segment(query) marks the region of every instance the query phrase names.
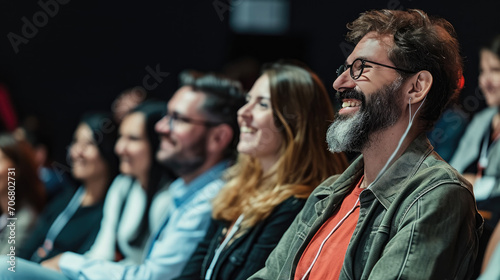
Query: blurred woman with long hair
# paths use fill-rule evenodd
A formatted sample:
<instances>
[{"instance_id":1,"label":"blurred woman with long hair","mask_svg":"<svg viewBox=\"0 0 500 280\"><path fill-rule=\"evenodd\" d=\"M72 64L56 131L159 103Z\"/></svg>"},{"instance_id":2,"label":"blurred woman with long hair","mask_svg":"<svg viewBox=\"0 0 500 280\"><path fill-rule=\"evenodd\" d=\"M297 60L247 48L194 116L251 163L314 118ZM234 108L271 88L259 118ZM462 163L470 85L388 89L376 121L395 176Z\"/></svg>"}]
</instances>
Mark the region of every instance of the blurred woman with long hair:
<instances>
[{"instance_id":1,"label":"blurred woman with long hair","mask_svg":"<svg viewBox=\"0 0 500 280\"><path fill-rule=\"evenodd\" d=\"M0 253L3 255L10 253L10 246L17 247L22 244L34 227L37 218L43 209L45 204L45 193L42 182L38 179L37 169L32 148L26 141L16 139L13 135L3 132L0 136L0 208L1 212L0 221ZM8 226L12 221L15 225L15 227ZM15 238L8 240L12 233Z\"/></svg>"},{"instance_id":2,"label":"blurred woman with long hair","mask_svg":"<svg viewBox=\"0 0 500 280\"><path fill-rule=\"evenodd\" d=\"M117 125L112 121L112 114L102 113L87 113L81 119L74 133L72 142L69 147L68 154L68 159L71 166L71 175L80 183L80 187L75 189L67 187L64 191L53 198L39 218L36 227L28 240L20 244L18 256L32 261L39 262L52 257L62 252L69 251L80 253L86 252L93 243L99 230L102 217L104 199L113 179L117 175L118 167L118 161L113 149L116 138Z\"/></svg>"}]
</instances>

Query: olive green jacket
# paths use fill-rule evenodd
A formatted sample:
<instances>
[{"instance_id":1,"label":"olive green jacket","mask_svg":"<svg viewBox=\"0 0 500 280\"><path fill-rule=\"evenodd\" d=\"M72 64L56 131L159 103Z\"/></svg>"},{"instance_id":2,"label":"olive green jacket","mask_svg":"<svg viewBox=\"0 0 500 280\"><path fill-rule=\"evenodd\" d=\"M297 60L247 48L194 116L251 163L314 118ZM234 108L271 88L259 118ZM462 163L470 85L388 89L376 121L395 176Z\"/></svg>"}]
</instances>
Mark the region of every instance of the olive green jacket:
<instances>
[{"instance_id":1,"label":"olive green jacket","mask_svg":"<svg viewBox=\"0 0 500 280\"><path fill-rule=\"evenodd\" d=\"M478 248L478 241L482 230L483 220L477 211L472 188L459 174L436 154L426 137L422 135L412 142L403 155L394 162L373 186L363 191L360 196L360 212L358 221L346 253L344 262L339 279L440 279L471 279ZM296 266L304 250L321 225L335 212L348 192L359 180L363 173L363 159L361 155L343 174L331 177L316 188L307 201L304 207L266 261L267 266L248 279L267 279L272 280L293 279Z\"/></svg>"}]
</instances>

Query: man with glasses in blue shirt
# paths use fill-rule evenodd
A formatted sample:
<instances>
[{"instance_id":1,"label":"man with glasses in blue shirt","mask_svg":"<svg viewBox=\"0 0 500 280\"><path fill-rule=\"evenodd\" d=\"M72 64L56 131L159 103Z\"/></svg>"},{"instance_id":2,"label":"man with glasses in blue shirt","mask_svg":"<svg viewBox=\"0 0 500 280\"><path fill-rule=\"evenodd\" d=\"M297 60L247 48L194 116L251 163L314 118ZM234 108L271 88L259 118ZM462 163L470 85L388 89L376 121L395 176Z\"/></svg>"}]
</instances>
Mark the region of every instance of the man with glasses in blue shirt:
<instances>
[{"instance_id":1,"label":"man with glasses in blue shirt","mask_svg":"<svg viewBox=\"0 0 500 280\"><path fill-rule=\"evenodd\" d=\"M224 170L232 164L236 156L236 148L239 137L239 129L237 123L237 111L245 102L240 83L211 74L205 75L193 72L184 72L181 76L182 87L175 93L168 103L166 116L157 123L155 128L159 135L161 143L157 155L157 160L171 169L179 178L171 183L168 191L172 199L159 228L152 233L146 245L142 264L135 265L89 259L81 255L67 252L54 258L50 263L46 263L47 268L19 259L14 274L5 268L0 274L0 279L87 279L91 280L110 279L131 279L168 280L178 276L199 242L204 237L211 218L211 202L224 183L221 179Z\"/></svg>"},{"instance_id":2,"label":"man with glasses in blue shirt","mask_svg":"<svg viewBox=\"0 0 500 280\"><path fill-rule=\"evenodd\" d=\"M342 107L327 134L327 141L332 152L350 151L362 153L343 174L331 177L314 190L304 207L267 260L265 267L249 279L322 279L471 279L482 227L482 218L477 212L471 185L436 154L425 136L425 132L432 127L451 98L461 90L459 84L462 74L462 63L457 40L451 23L439 18L430 18L421 10L396 11L394 10L367 11L349 25L348 39L357 45L337 73L338 77L333 84Z\"/></svg>"}]
</instances>

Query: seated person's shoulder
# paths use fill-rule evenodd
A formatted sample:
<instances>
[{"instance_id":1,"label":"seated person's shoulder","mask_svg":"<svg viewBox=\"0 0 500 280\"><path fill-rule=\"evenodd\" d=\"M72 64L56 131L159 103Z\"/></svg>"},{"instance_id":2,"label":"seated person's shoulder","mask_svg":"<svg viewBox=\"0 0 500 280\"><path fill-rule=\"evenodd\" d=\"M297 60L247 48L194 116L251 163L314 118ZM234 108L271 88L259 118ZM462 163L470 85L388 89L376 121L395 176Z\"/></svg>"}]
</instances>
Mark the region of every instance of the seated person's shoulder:
<instances>
[{"instance_id":1,"label":"seated person's shoulder","mask_svg":"<svg viewBox=\"0 0 500 280\"><path fill-rule=\"evenodd\" d=\"M461 175L458 171L445 161L438 155L434 151L425 159L422 165L418 170L416 175L421 174L426 174L434 178L445 180L450 180L450 182L454 182L460 184L469 184Z\"/></svg>"}]
</instances>

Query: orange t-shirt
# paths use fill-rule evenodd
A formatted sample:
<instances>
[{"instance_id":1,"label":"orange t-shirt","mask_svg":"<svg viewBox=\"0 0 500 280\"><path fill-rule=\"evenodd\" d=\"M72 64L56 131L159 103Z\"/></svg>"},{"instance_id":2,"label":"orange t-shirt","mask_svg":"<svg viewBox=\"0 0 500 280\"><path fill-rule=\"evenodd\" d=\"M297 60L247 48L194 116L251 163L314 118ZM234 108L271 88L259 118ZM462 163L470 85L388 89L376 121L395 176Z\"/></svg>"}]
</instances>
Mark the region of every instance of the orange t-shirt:
<instances>
[{"instance_id":1,"label":"orange t-shirt","mask_svg":"<svg viewBox=\"0 0 500 280\"><path fill-rule=\"evenodd\" d=\"M314 265L306 279L312 280L317 279L324 280L337 279L339 278L346 251L355 228L359 217L359 195L364 190L360 188L363 176L356 186L345 198L340 207L321 227L314 236L303 253L297 266L294 279L300 280L308 270L316 256L324 240L327 239ZM341 224L328 239L331 232L340 222ZM341 221L347 215L343 223Z\"/></svg>"}]
</instances>

